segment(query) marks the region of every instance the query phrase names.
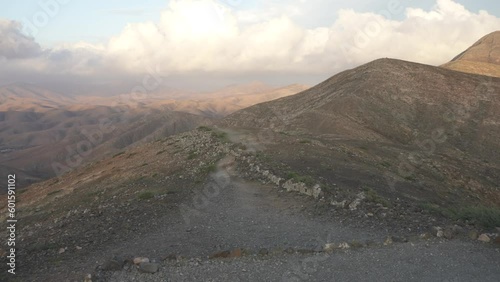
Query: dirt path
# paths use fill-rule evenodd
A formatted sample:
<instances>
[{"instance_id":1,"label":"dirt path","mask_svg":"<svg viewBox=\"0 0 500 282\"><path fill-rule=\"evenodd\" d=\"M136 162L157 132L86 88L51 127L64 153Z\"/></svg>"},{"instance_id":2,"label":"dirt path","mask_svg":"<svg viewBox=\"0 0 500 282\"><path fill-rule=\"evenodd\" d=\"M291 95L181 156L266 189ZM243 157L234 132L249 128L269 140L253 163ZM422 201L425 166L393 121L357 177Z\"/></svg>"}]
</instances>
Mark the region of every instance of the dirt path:
<instances>
[{"instance_id":1,"label":"dirt path","mask_svg":"<svg viewBox=\"0 0 500 282\"><path fill-rule=\"evenodd\" d=\"M471 242L455 241L423 241L336 251L332 253L319 252L326 242L382 242L387 235L383 231L363 230L332 220L323 220L301 213L300 201L289 195L283 195L269 186L243 181L237 177L226 159L221 162L218 173L212 176L213 181L227 184L221 186L218 193L213 193L209 200L188 223L180 216L166 216L165 226L154 232L133 240L134 244L110 251L127 255L144 256L158 260L170 254L182 255L188 259L163 262L159 273L153 274L140 273L136 270L115 272L105 279L115 281L425 281L496 281L500 275L500 254L498 249ZM253 254L235 258L217 259L207 259L211 255L225 250L230 251L238 248L248 250ZM268 255L258 254L263 249L269 251Z\"/></svg>"}]
</instances>

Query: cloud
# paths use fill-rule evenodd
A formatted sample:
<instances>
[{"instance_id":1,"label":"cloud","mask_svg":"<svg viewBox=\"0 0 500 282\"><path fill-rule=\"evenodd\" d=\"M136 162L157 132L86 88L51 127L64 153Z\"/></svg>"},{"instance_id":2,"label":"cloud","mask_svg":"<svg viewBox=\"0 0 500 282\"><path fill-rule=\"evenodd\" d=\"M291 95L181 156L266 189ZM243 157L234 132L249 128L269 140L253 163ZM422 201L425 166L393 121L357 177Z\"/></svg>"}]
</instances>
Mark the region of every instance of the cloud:
<instances>
[{"instance_id":1,"label":"cloud","mask_svg":"<svg viewBox=\"0 0 500 282\"><path fill-rule=\"evenodd\" d=\"M288 76L296 82L314 83L347 68L353 67L381 57L390 57L436 65L445 63L483 36L497 29L500 24L500 19L484 11L474 13L452 0L438 0L432 9L405 8L396 0L389 1L386 8L376 13L364 13L351 9L338 10L332 24L309 28L298 23L295 18L300 11L278 13L274 10L260 16L251 11L244 13L215 0L173 0L161 14L161 21L128 24L121 33L113 37L105 45L95 45L84 43L61 46L54 49L40 51L40 47L31 39L21 34L19 23L0 21L0 38L9 38L0 43L0 55L6 58L10 67L21 72L23 68L56 75L71 75L95 81L108 80L114 75L117 80L121 77L142 74L153 68L159 68L163 76L188 77L193 78L204 73L221 77L248 77L249 80L263 76L268 78ZM324 0L315 0L319 6L321 10ZM297 7L304 5L303 1L296 1ZM294 11L292 5L283 11ZM300 81L302 75L308 81ZM312 11L309 17L316 16Z\"/></svg>"},{"instance_id":2,"label":"cloud","mask_svg":"<svg viewBox=\"0 0 500 282\"><path fill-rule=\"evenodd\" d=\"M21 24L17 22L8 20L0 19L0 57L3 57L7 59L11 59L26 58L37 56L41 53L41 49L40 45L35 42L34 39L22 34L21 29Z\"/></svg>"}]
</instances>

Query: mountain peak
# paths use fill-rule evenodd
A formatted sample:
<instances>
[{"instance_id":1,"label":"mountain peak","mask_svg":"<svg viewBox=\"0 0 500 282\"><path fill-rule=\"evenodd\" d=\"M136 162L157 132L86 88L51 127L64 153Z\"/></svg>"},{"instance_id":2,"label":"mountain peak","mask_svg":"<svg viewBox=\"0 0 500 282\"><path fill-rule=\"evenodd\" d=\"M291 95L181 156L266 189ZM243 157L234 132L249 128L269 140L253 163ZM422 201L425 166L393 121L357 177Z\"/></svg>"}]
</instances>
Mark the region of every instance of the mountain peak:
<instances>
[{"instance_id":1,"label":"mountain peak","mask_svg":"<svg viewBox=\"0 0 500 282\"><path fill-rule=\"evenodd\" d=\"M466 50L458 55L450 62L442 66L442 67L458 71L491 76L500 77L500 31L495 31L483 37Z\"/></svg>"}]
</instances>

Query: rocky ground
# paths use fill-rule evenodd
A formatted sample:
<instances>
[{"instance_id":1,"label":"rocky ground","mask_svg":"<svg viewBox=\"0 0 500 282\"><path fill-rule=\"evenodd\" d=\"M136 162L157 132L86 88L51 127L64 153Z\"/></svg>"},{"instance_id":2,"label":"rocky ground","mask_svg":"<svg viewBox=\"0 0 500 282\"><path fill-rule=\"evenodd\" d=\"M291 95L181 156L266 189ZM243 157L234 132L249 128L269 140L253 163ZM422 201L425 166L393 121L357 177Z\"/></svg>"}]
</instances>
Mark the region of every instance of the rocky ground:
<instances>
[{"instance_id":1,"label":"rocky ground","mask_svg":"<svg viewBox=\"0 0 500 282\"><path fill-rule=\"evenodd\" d=\"M254 142L245 142L245 134L208 128L199 129L137 148L71 174L38 190L47 194L33 199L27 193L20 220L24 225L19 234L21 239L19 281L153 281L303 281L362 280L369 281L496 281L500 275L500 255L498 229L484 228L470 223L454 221L426 212L404 199L385 199L368 190L358 190L345 193L327 188L324 182L288 176L286 172L270 165L261 154L266 149ZM76 187L71 191L59 191L59 198L54 199L53 192L68 186ZM108 169L114 177L105 176Z\"/></svg>"}]
</instances>

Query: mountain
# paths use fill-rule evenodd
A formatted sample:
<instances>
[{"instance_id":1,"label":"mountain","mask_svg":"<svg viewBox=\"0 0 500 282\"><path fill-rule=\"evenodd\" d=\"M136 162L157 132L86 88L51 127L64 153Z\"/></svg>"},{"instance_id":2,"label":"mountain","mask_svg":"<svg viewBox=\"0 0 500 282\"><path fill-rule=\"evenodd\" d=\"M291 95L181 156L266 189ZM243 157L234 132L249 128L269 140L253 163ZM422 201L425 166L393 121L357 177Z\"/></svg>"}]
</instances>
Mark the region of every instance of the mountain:
<instances>
[{"instance_id":1,"label":"mountain","mask_svg":"<svg viewBox=\"0 0 500 282\"><path fill-rule=\"evenodd\" d=\"M139 110L127 108L116 108L99 106L81 110L54 109L43 112L17 111L0 112L0 161L8 166L10 170L15 169L25 174L18 186L23 187L42 179L47 179L77 167L82 164L94 161L106 155L117 153L127 147L193 129L202 124L211 122L208 118L180 112L153 110Z\"/></svg>"},{"instance_id":2,"label":"mountain","mask_svg":"<svg viewBox=\"0 0 500 282\"><path fill-rule=\"evenodd\" d=\"M341 73L305 91L239 110L222 119L205 118L190 114L151 109L145 117L144 105L125 105L126 112L107 106L81 107L80 112L53 110L42 113L9 112L2 115L4 139L38 129L42 134L10 140L11 144L31 146L28 153L17 158L26 162L38 154L54 152L68 145L75 147L89 136L82 131L96 132L101 117L111 119L117 126L112 132L103 135L101 145L90 152L98 157L58 177L37 183L16 192L16 219L22 222L16 258L23 263L23 270L17 278L28 281L101 281L147 281L154 277L162 281L227 281L296 280L331 281L334 276L359 281L359 268L340 273L337 268L317 266L362 263L364 271L383 280L414 276L416 267L425 269L417 279L426 281L442 275L443 269L467 280L493 280L500 274L497 266L498 254L492 245L499 243L500 208L500 98L500 79L392 59L380 59ZM0 195L0 219L6 221L9 215L7 195ZM7 252L1 246L2 263L8 263ZM9 229L2 229L0 235L7 239ZM8 154L17 148L9 147L1 151ZM1 164L11 164L17 160L12 157ZM58 161L63 163L68 155L63 153ZM76 132L64 133L65 125ZM72 127L78 121L84 121L81 127ZM234 99L222 93L220 99ZM180 125L185 132L177 134Z\"/></svg>"},{"instance_id":3,"label":"mountain","mask_svg":"<svg viewBox=\"0 0 500 282\"><path fill-rule=\"evenodd\" d=\"M450 62L441 66L448 69L469 73L479 74L496 77L500 77L500 31L496 31L487 35L482 38L469 48L457 56Z\"/></svg>"},{"instance_id":4,"label":"mountain","mask_svg":"<svg viewBox=\"0 0 500 282\"><path fill-rule=\"evenodd\" d=\"M69 165L73 158L80 159L79 155L85 155L77 164L91 162L106 154L114 154L127 147L196 128L200 125L212 123L212 118L218 118L248 106L297 93L308 88L299 84L280 88L274 88L261 83L252 83L241 85L234 85L215 92L201 93L199 99L192 99L188 94L175 90L161 94L157 93L149 95L143 99L125 95L114 97L69 97L30 85L24 84L11 85L0 88L0 160L7 165L0 167L0 172L19 171L23 181L19 185L23 187L35 182L53 177L61 170L65 171L69 168L74 168L78 165ZM79 143L90 141L84 132L97 132L102 136L97 143L93 143L88 153L79 154L75 152ZM114 126L112 132L107 133L99 131L100 121L106 121ZM173 99L170 94L177 98Z\"/></svg>"},{"instance_id":5,"label":"mountain","mask_svg":"<svg viewBox=\"0 0 500 282\"><path fill-rule=\"evenodd\" d=\"M58 108L64 105L75 103L75 99L71 96L67 96L28 84L13 84L6 86L0 87L0 111L4 112L7 111L44 111Z\"/></svg>"},{"instance_id":6,"label":"mountain","mask_svg":"<svg viewBox=\"0 0 500 282\"><path fill-rule=\"evenodd\" d=\"M269 158L293 166L298 170L304 171L300 164L307 165L308 172L317 171L316 177L332 178L331 174L321 171L328 167L333 167L336 175L345 181L347 186L360 186L371 187L386 195L402 194L415 199L433 199L440 204L475 201L479 199L482 203L500 205L500 143L500 99L500 79L457 72L431 66L391 59L380 59L354 69L345 71L302 93L247 108L226 117L220 126L244 128L255 134L257 139L268 140ZM393 193L386 178L392 174L402 187ZM345 156L334 154L335 149L344 152ZM326 161L324 155L335 160ZM295 154L291 152L308 152L303 154Z\"/></svg>"}]
</instances>

